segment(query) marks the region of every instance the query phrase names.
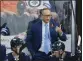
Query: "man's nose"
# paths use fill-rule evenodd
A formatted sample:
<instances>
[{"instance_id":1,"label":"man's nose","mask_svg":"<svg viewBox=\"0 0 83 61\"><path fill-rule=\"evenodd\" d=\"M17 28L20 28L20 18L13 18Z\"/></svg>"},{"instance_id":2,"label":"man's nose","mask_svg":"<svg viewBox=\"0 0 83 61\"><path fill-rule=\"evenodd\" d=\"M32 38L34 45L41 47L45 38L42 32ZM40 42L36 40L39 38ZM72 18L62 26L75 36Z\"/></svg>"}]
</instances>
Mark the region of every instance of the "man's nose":
<instances>
[{"instance_id":1,"label":"man's nose","mask_svg":"<svg viewBox=\"0 0 83 61\"><path fill-rule=\"evenodd\" d=\"M49 15L47 18L48 19L50 19Z\"/></svg>"}]
</instances>

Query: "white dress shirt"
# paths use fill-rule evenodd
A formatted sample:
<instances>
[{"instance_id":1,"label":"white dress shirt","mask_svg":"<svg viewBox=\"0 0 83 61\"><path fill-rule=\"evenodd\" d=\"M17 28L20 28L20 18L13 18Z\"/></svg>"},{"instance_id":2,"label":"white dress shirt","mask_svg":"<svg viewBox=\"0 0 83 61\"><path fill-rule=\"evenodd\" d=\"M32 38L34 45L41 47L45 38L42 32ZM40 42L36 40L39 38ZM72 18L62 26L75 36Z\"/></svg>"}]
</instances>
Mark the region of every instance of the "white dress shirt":
<instances>
[{"instance_id":1,"label":"white dress shirt","mask_svg":"<svg viewBox=\"0 0 83 61\"><path fill-rule=\"evenodd\" d=\"M43 50L48 48L50 53L51 49L51 45L50 36L49 23L44 23L42 20L42 43L40 48L39 51L45 52L45 50ZM47 24L49 36L49 38L45 40L44 37L45 39L45 24ZM48 46L49 47L44 47L44 44ZM46 44L44 43L46 40ZM47 54L48 54L48 53L47 52Z\"/></svg>"}]
</instances>

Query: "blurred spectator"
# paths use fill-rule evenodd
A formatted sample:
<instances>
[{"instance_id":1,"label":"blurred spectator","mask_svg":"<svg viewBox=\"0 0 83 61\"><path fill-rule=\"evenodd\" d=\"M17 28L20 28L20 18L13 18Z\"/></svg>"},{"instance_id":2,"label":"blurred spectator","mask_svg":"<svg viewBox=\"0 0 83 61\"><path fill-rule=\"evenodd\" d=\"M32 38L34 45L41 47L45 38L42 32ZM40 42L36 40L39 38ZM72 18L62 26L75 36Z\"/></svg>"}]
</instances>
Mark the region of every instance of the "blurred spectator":
<instances>
[{"instance_id":1,"label":"blurred spectator","mask_svg":"<svg viewBox=\"0 0 83 61\"><path fill-rule=\"evenodd\" d=\"M56 22L60 23L58 14L55 12L51 12L52 16L52 20L53 18Z\"/></svg>"},{"instance_id":2,"label":"blurred spectator","mask_svg":"<svg viewBox=\"0 0 83 61\"><path fill-rule=\"evenodd\" d=\"M24 32L27 28L29 21L35 20L34 19L34 17L27 15L29 14L25 12L25 6L23 2L21 1L19 1L17 5L17 12L19 13L15 14L17 13L11 13L13 12L6 11L2 13L1 14L1 23L5 23L6 22L10 30L11 35L14 35Z\"/></svg>"},{"instance_id":3,"label":"blurred spectator","mask_svg":"<svg viewBox=\"0 0 83 61\"><path fill-rule=\"evenodd\" d=\"M38 17L38 9L36 8L28 8L27 11L28 12L30 16L34 17L36 20Z\"/></svg>"},{"instance_id":4,"label":"blurred spectator","mask_svg":"<svg viewBox=\"0 0 83 61\"><path fill-rule=\"evenodd\" d=\"M67 33L70 34L71 32L71 28L70 30L71 26L70 27L71 23L71 11L70 2L64 2L63 6L64 12L64 17L65 15L64 21L65 21L64 25Z\"/></svg>"}]
</instances>

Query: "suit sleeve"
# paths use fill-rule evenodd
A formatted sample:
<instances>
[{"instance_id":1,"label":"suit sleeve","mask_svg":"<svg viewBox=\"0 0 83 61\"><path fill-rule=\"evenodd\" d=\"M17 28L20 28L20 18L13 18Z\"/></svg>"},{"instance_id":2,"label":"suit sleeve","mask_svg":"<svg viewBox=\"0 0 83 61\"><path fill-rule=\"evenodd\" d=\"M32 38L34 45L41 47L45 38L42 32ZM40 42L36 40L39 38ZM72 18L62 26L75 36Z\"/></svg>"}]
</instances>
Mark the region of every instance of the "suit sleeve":
<instances>
[{"instance_id":1,"label":"suit sleeve","mask_svg":"<svg viewBox=\"0 0 83 61\"><path fill-rule=\"evenodd\" d=\"M66 41L67 37L66 39L66 35L63 31L62 35L59 35L60 40L62 41Z\"/></svg>"},{"instance_id":2,"label":"suit sleeve","mask_svg":"<svg viewBox=\"0 0 83 61\"><path fill-rule=\"evenodd\" d=\"M27 31L27 35L25 41L26 41L26 45L32 56L33 55L35 54L35 53L33 49L32 42L32 33L33 35L32 30L32 23L30 21Z\"/></svg>"},{"instance_id":3,"label":"suit sleeve","mask_svg":"<svg viewBox=\"0 0 83 61\"><path fill-rule=\"evenodd\" d=\"M62 35L61 36L58 32L58 37L59 37L61 41L66 41L67 38L66 37L65 30L63 26L61 26L62 31L63 31ZM52 22L56 29L56 26L58 26L59 28L60 24L59 23L54 21L53 19Z\"/></svg>"},{"instance_id":4,"label":"suit sleeve","mask_svg":"<svg viewBox=\"0 0 83 61\"><path fill-rule=\"evenodd\" d=\"M62 31L63 31L62 35L59 35L60 40L65 41L67 40L66 33L65 35L65 30L63 26L61 26Z\"/></svg>"},{"instance_id":5,"label":"suit sleeve","mask_svg":"<svg viewBox=\"0 0 83 61\"><path fill-rule=\"evenodd\" d=\"M58 32L58 35L61 41L66 41L67 39L65 32L65 30L63 26L61 25L62 32L63 32L61 36ZM59 25L61 24L57 23L56 22L57 26L61 26Z\"/></svg>"}]
</instances>

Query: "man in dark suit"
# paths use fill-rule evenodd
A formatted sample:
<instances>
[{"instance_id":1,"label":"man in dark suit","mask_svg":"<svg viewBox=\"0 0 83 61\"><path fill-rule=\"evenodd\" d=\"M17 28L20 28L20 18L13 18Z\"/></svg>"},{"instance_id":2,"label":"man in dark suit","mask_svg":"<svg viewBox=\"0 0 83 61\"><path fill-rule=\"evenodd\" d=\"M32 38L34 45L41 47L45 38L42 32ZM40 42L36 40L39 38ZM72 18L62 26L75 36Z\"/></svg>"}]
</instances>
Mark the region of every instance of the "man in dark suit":
<instances>
[{"instance_id":1,"label":"man in dark suit","mask_svg":"<svg viewBox=\"0 0 83 61\"><path fill-rule=\"evenodd\" d=\"M32 60L35 61L44 61L49 60L49 53L51 50L51 44L55 42L56 40L57 42L59 38L60 39L63 41L66 41L66 37L65 33L61 30L61 26L57 23L54 24L52 19L51 21L51 12L48 8L44 8L43 10L42 8L42 14L40 19L37 19L38 21L32 24L31 27L30 31L28 33L26 39L26 43L27 47L30 52L32 56Z\"/></svg>"}]
</instances>

